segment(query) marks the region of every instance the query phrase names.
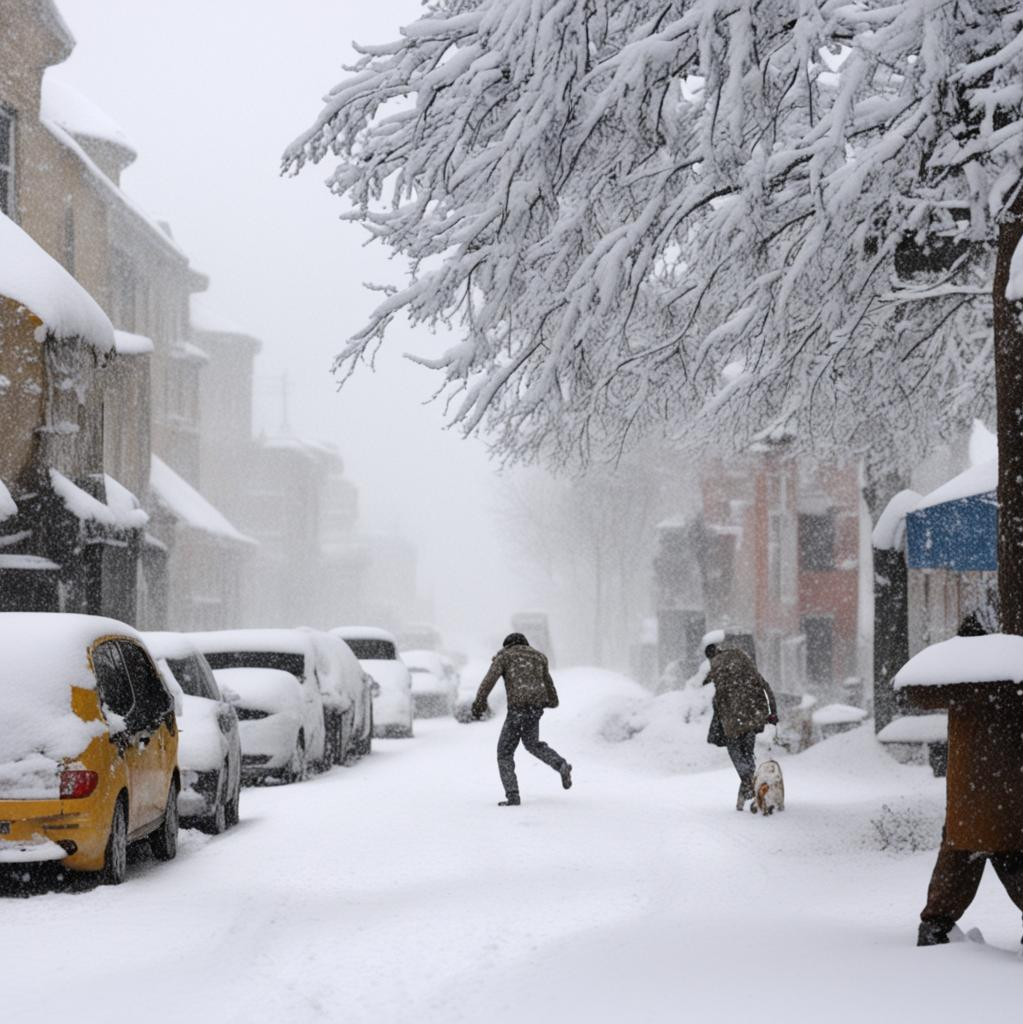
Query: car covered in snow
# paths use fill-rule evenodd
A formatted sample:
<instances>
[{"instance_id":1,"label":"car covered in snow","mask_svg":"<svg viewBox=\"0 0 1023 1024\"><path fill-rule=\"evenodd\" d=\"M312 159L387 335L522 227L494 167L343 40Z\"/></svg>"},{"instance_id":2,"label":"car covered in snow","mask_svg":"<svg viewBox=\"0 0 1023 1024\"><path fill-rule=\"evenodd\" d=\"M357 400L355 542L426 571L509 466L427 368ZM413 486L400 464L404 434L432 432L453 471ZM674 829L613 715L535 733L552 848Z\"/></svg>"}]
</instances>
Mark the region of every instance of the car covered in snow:
<instances>
[{"instance_id":1,"label":"car covered in snow","mask_svg":"<svg viewBox=\"0 0 1023 1024\"><path fill-rule=\"evenodd\" d=\"M398 657L396 637L385 630L374 627L346 626L330 631L343 640L379 687L373 700L374 735L380 737L407 738L412 736L414 715L410 675L407 665Z\"/></svg>"},{"instance_id":2,"label":"car covered in snow","mask_svg":"<svg viewBox=\"0 0 1023 1024\"><path fill-rule=\"evenodd\" d=\"M242 750L242 775L247 782L270 777L292 782L305 778L310 767L326 762L326 728L323 700L316 677L316 651L308 632L295 629L241 629L224 631L192 633L187 636L206 657L222 690L225 686L239 696L234 705L239 722Z\"/></svg>"},{"instance_id":3,"label":"car covered in snow","mask_svg":"<svg viewBox=\"0 0 1023 1024\"><path fill-rule=\"evenodd\" d=\"M491 663L489 659L475 659L467 661L460 672L454 712L455 719L463 724L473 722L472 707L480 685ZM487 710L484 718L488 719L506 710L506 696L504 687L499 685L489 694Z\"/></svg>"},{"instance_id":4,"label":"car covered in snow","mask_svg":"<svg viewBox=\"0 0 1023 1024\"><path fill-rule=\"evenodd\" d=\"M373 695L375 684L363 668L354 654L343 640L330 633L312 629L305 629L311 638L316 652L315 670L324 705L327 733L327 763L341 764L369 753L371 749L373 729Z\"/></svg>"},{"instance_id":5,"label":"car covered in snow","mask_svg":"<svg viewBox=\"0 0 1023 1024\"><path fill-rule=\"evenodd\" d=\"M179 741L178 756L181 784L178 805L180 818L187 824L194 824L206 831L219 834L238 822L241 781L241 743L237 716L230 700L234 694L222 692L206 659L184 635L171 632L148 632L142 634L144 642L161 670L165 681L178 700Z\"/></svg>"},{"instance_id":6,"label":"car covered in snow","mask_svg":"<svg viewBox=\"0 0 1023 1024\"><path fill-rule=\"evenodd\" d=\"M102 880L115 885L125 878L128 844L146 838L158 859L173 859L177 850L179 773L177 766L178 732L173 699L139 634L122 622L93 616L50 613L0 613L0 850L0 867L60 860L70 870L100 873Z\"/></svg>"},{"instance_id":7,"label":"car covered in snow","mask_svg":"<svg viewBox=\"0 0 1023 1024\"><path fill-rule=\"evenodd\" d=\"M414 712L417 718L450 716L454 710L458 682L452 675L437 652L428 650L410 650L401 653L401 658L409 669L411 681Z\"/></svg>"}]
</instances>

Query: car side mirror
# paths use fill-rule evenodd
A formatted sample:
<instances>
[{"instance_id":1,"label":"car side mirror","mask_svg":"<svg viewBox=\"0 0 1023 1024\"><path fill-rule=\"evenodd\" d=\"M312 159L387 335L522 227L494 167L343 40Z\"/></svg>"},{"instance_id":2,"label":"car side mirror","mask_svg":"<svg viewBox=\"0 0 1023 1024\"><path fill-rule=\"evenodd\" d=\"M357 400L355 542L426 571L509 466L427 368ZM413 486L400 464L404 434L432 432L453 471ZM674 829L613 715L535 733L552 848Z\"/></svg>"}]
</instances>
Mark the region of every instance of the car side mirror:
<instances>
[{"instance_id":1,"label":"car side mirror","mask_svg":"<svg viewBox=\"0 0 1023 1024\"><path fill-rule=\"evenodd\" d=\"M241 703L241 696L234 690L227 686L221 685L220 690L224 701L231 705L235 705Z\"/></svg>"},{"instance_id":2,"label":"car side mirror","mask_svg":"<svg viewBox=\"0 0 1023 1024\"><path fill-rule=\"evenodd\" d=\"M378 697L381 692L381 687L379 683L374 680L370 684L370 693L372 697Z\"/></svg>"}]
</instances>

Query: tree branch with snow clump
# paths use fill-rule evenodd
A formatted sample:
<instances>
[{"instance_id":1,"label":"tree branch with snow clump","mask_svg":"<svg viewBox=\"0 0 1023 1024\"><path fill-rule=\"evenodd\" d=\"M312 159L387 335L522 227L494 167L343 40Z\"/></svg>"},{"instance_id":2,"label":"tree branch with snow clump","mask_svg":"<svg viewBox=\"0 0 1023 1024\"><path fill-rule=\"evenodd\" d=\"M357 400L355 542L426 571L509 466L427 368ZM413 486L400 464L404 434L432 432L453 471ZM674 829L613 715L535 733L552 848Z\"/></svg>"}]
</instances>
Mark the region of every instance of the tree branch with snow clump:
<instances>
[{"instance_id":1,"label":"tree branch with snow clump","mask_svg":"<svg viewBox=\"0 0 1023 1024\"><path fill-rule=\"evenodd\" d=\"M464 342L431 365L443 374L455 421L468 432L483 426L508 457L584 455L595 445L614 451L651 424L667 422L686 443L746 442L773 422L824 447L875 449L881 419L908 438L961 399L963 408L989 386L991 242L1014 192L1019 165L1019 15L1007 2L961 5L915 0L900 5L799 0L640 0L624 5L591 0L441 0L389 45L364 48L350 75L332 91L317 122L288 149L284 163L290 172L331 155L339 160L328 182L375 239L409 260L410 282L383 302L337 359L343 375L366 357L399 313L416 323L453 325ZM722 390L721 369L737 362L745 369Z\"/></svg>"}]
</instances>

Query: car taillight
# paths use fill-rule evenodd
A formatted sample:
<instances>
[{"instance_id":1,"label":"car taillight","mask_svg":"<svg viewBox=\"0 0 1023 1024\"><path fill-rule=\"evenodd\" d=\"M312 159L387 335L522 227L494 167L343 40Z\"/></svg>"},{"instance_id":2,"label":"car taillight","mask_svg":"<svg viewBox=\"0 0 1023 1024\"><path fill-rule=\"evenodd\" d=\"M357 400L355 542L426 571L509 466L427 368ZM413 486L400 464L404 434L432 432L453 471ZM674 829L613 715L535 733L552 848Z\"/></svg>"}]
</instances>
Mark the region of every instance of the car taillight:
<instances>
[{"instance_id":1,"label":"car taillight","mask_svg":"<svg viewBox=\"0 0 1023 1024\"><path fill-rule=\"evenodd\" d=\"M65 770L60 773L60 799L74 799L86 797L94 791L98 784L98 774L92 771L82 770Z\"/></svg>"}]
</instances>

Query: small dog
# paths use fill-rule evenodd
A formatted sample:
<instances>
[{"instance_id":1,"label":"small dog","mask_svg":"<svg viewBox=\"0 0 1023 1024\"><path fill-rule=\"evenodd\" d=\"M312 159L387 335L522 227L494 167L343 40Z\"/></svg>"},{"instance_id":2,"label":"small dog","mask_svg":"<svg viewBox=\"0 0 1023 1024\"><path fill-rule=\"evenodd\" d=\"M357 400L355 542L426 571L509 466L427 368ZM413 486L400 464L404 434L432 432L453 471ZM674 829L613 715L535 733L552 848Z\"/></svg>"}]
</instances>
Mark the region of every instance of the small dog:
<instances>
[{"instance_id":1,"label":"small dog","mask_svg":"<svg viewBox=\"0 0 1023 1024\"><path fill-rule=\"evenodd\" d=\"M754 799L750 807L752 813L759 811L765 816L772 814L775 810L784 811L785 805L784 785L782 771L778 762L774 760L769 760L762 763L757 767L754 777Z\"/></svg>"}]
</instances>

